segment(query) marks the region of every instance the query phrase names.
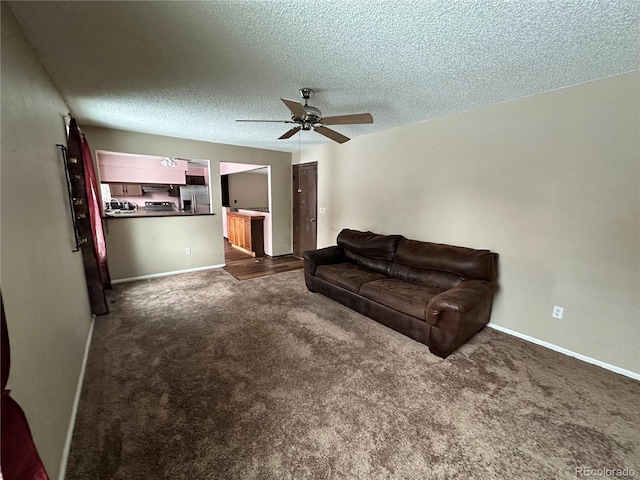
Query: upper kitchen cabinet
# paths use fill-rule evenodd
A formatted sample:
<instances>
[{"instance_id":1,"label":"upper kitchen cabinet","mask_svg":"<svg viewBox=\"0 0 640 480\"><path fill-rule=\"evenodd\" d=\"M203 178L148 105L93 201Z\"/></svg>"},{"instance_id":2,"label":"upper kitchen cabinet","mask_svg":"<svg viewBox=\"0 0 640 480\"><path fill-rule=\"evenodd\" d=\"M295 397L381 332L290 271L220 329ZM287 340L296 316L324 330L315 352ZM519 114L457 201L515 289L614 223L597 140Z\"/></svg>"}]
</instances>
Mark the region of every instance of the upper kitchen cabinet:
<instances>
[{"instance_id":1,"label":"upper kitchen cabinet","mask_svg":"<svg viewBox=\"0 0 640 480\"><path fill-rule=\"evenodd\" d=\"M122 196L142 196L143 192L142 185L138 184L124 184L110 183L110 194L115 197Z\"/></svg>"},{"instance_id":2,"label":"upper kitchen cabinet","mask_svg":"<svg viewBox=\"0 0 640 480\"><path fill-rule=\"evenodd\" d=\"M188 169L186 173L186 185L208 185L208 180L209 176L208 169L208 162L203 161L199 160L191 160L188 164Z\"/></svg>"},{"instance_id":3,"label":"upper kitchen cabinet","mask_svg":"<svg viewBox=\"0 0 640 480\"><path fill-rule=\"evenodd\" d=\"M203 175L186 175L186 184L189 185L206 185L205 176Z\"/></svg>"},{"instance_id":4,"label":"upper kitchen cabinet","mask_svg":"<svg viewBox=\"0 0 640 480\"><path fill-rule=\"evenodd\" d=\"M188 165L187 160L170 159L166 157L160 158L141 155L126 155L109 152L99 151L96 156L101 183L125 183L185 185Z\"/></svg>"}]
</instances>

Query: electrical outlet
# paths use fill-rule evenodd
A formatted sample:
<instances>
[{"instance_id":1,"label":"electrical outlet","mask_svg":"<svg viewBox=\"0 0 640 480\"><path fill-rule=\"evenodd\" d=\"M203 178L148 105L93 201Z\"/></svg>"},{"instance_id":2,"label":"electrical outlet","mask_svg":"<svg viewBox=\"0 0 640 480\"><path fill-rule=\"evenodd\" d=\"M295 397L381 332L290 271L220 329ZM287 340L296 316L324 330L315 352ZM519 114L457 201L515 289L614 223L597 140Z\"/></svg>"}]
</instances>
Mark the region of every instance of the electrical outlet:
<instances>
[{"instance_id":1,"label":"electrical outlet","mask_svg":"<svg viewBox=\"0 0 640 480\"><path fill-rule=\"evenodd\" d=\"M559 306L556 306L554 305L552 313L552 317L559 319L562 319L564 311L564 308Z\"/></svg>"},{"instance_id":2,"label":"electrical outlet","mask_svg":"<svg viewBox=\"0 0 640 480\"><path fill-rule=\"evenodd\" d=\"M187 247L186 249L185 247L185 255L191 255L191 249Z\"/></svg>"}]
</instances>

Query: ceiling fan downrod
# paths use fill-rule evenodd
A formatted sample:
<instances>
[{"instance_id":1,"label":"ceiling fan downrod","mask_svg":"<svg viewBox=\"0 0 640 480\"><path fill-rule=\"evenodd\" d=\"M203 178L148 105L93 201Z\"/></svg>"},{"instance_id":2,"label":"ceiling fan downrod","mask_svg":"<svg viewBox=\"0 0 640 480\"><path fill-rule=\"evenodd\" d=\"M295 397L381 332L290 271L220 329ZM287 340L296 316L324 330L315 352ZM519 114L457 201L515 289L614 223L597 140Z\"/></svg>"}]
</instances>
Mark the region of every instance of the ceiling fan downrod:
<instances>
[{"instance_id":1,"label":"ceiling fan downrod","mask_svg":"<svg viewBox=\"0 0 640 480\"><path fill-rule=\"evenodd\" d=\"M306 113L305 117L299 119L303 122L303 130L310 130L312 125L318 123L322 117L322 112L318 108L308 105L308 100L313 96L314 92L311 88L301 88L299 92L304 101L303 107Z\"/></svg>"},{"instance_id":2,"label":"ceiling fan downrod","mask_svg":"<svg viewBox=\"0 0 640 480\"><path fill-rule=\"evenodd\" d=\"M298 90L301 96L305 101L305 105L307 105L307 102L315 92L312 89L308 88L302 88Z\"/></svg>"}]
</instances>

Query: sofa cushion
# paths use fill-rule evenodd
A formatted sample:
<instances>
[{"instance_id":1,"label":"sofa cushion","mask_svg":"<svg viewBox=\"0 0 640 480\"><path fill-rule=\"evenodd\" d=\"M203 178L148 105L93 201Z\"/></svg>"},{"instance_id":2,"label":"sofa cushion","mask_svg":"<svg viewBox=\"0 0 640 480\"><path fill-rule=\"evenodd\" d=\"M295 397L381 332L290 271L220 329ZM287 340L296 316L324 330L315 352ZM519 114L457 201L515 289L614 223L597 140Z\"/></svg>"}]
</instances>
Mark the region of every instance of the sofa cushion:
<instances>
[{"instance_id":1,"label":"sofa cushion","mask_svg":"<svg viewBox=\"0 0 640 480\"><path fill-rule=\"evenodd\" d=\"M400 235L380 235L369 232L364 232L353 230L343 229L338 236L337 242L345 260L361 267L388 276L393 260L398 243L403 237Z\"/></svg>"},{"instance_id":2,"label":"sofa cushion","mask_svg":"<svg viewBox=\"0 0 640 480\"><path fill-rule=\"evenodd\" d=\"M360 267L351 263L337 263L339 264L322 265L318 266L315 273L318 278L346 289L355 293L359 292L361 286L365 283L384 278L387 278L383 275Z\"/></svg>"},{"instance_id":3,"label":"sofa cushion","mask_svg":"<svg viewBox=\"0 0 640 480\"><path fill-rule=\"evenodd\" d=\"M445 290L444 288L433 286L428 286L418 285L393 278L391 279L382 279L373 281L363 284L360 290L360 295L371 300L426 322L427 306L432 297Z\"/></svg>"},{"instance_id":4,"label":"sofa cushion","mask_svg":"<svg viewBox=\"0 0 640 480\"><path fill-rule=\"evenodd\" d=\"M394 262L389 271L389 276L410 283L429 286L432 285L445 289L453 288L464 280L460 275L446 271L429 269L422 269L405 265L398 262Z\"/></svg>"},{"instance_id":5,"label":"sofa cushion","mask_svg":"<svg viewBox=\"0 0 640 480\"><path fill-rule=\"evenodd\" d=\"M451 273L459 276L463 279L478 279L492 281L497 277L496 265L498 256L488 250L479 250L463 247L412 240L403 239L399 242L396 253L395 261L401 264L425 270L438 270Z\"/></svg>"},{"instance_id":6,"label":"sofa cushion","mask_svg":"<svg viewBox=\"0 0 640 480\"><path fill-rule=\"evenodd\" d=\"M399 241L405 237L398 235L381 235L370 232L364 232L347 229L343 229L337 237L337 245L356 254L372 259L389 261L393 260Z\"/></svg>"}]
</instances>

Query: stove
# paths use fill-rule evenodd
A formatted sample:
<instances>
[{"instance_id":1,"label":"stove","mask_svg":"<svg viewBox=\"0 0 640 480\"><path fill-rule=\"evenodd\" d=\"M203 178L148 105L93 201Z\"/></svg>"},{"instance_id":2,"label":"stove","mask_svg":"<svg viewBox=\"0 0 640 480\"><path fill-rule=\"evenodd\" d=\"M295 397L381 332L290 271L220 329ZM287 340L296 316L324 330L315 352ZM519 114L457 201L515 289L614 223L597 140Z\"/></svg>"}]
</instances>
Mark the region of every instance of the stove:
<instances>
[{"instance_id":1,"label":"stove","mask_svg":"<svg viewBox=\"0 0 640 480\"><path fill-rule=\"evenodd\" d=\"M176 209L174 202L145 202L145 210L149 212L172 211Z\"/></svg>"}]
</instances>

